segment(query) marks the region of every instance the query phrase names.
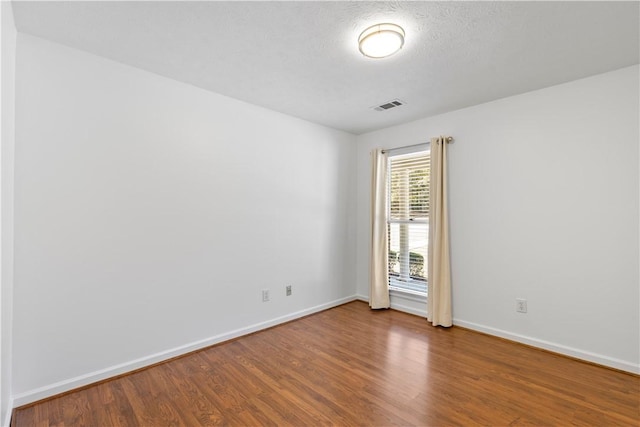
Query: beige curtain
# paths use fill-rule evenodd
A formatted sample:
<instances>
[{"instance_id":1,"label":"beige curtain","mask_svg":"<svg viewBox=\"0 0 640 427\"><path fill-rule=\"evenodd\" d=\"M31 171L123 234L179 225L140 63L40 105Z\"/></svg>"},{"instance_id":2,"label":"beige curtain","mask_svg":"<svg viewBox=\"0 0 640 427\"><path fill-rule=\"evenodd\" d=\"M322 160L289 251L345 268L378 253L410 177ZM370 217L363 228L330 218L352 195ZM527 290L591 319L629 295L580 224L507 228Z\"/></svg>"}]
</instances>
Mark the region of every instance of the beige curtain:
<instances>
[{"instance_id":1,"label":"beige curtain","mask_svg":"<svg viewBox=\"0 0 640 427\"><path fill-rule=\"evenodd\" d=\"M439 325L448 327L452 325L451 283L450 272L447 196L447 148L446 137L431 138L430 151L431 162L430 189L429 237L427 319L435 326Z\"/></svg>"},{"instance_id":2,"label":"beige curtain","mask_svg":"<svg viewBox=\"0 0 640 427\"><path fill-rule=\"evenodd\" d=\"M388 253L386 216L387 172L387 157L381 149L375 149L372 153L372 160L371 169L372 173L371 186L371 243L370 266L370 293L369 304L372 309L389 308L390 304L388 285Z\"/></svg>"}]
</instances>

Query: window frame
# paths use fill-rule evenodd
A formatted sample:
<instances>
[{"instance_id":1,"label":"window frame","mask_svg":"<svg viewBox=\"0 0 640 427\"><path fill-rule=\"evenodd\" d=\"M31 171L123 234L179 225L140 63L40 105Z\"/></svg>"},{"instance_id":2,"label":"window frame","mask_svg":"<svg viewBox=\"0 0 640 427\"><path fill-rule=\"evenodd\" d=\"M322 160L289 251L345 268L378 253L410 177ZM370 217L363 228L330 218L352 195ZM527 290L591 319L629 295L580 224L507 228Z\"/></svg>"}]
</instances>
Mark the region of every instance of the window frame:
<instances>
[{"instance_id":1,"label":"window frame","mask_svg":"<svg viewBox=\"0 0 640 427\"><path fill-rule=\"evenodd\" d=\"M388 247L390 251L390 244L391 227L393 223L399 225L406 224L408 229L411 225L424 224L427 228L427 253L428 251L428 232L429 222L427 218L393 219L391 213L391 179L393 171L391 167L392 159L400 157L418 157L421 153L428 156L430 152L430 144L427 143L416 146L398 149L389 151L387 161L387 175L386 220L389 238ZM400 295L407 296L421 300L426 299L428 291L428 271L425 280L414 279L410 277L405 281L401 281L396 275L389 272L388 277L388 287L391 295L396 293ZM411 249L406 255L410 260ZM420 290L414 289L416 287L425 288ZM423 262L428 262L427 256Z\"/></svg>"}]
</instances>

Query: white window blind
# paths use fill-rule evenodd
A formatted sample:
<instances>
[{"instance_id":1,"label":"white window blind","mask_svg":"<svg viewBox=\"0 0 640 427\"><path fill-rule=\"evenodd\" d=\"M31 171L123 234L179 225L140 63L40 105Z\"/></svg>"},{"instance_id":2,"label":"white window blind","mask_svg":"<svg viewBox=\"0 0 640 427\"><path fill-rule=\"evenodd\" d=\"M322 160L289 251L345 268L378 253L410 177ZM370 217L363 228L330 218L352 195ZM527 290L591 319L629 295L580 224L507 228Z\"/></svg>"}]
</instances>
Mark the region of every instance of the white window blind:
<instances>
[{"instance_id":1,"label":"white window blind","mask_svg":"<svg viewBox=\"0 0 640 427\"><path fill-rule=\"evenodd\" d=\"M394 156L389 156L388 175L388 214L387 218L389 238L389 287L401 290L426 294L428 273L427 268L428 246L428 238L430 159L429 151L422 151L414 153Z\"/></svg>"}]
</instances>

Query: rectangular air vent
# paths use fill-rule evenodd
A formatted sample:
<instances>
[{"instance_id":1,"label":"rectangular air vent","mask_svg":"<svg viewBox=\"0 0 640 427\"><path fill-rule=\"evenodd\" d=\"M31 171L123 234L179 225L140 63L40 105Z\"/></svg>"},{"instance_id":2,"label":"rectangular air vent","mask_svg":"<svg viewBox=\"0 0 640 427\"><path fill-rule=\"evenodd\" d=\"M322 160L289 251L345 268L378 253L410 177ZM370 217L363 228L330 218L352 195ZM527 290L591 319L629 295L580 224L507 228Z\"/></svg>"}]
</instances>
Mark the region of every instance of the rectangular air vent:
<instances>
[{"instance_id":1,"label":"rectangular air vent","mask_svg":"<svg viewBox=\"0 0 640 427\"><path fill-rule=\"evenodd\" d=\"M404 105L406 103L397 99L393 100L385 103L371 108L375 110L376 111L384 111Z\"/></svg>"}]
</instances>

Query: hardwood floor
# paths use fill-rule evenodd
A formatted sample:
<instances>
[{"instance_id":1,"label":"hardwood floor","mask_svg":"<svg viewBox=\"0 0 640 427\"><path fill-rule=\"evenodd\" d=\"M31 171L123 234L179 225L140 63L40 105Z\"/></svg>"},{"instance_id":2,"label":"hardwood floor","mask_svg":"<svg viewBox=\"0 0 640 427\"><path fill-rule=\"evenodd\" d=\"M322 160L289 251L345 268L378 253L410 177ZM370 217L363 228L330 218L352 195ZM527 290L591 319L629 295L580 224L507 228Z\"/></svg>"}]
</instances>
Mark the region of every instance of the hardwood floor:
<instances>
[{"instance_id":1,"label":"hardwood floor","mask_svg":"<svg viewBox=\"0 0 640 427\"><path fill-rule=\"evenodd\" d=\"M464 425L518 426L523 425L640 425L640 377L603 368L459 328L443 329L429 326L425 319L390 310L372 311L363 302L353 302L302 319L216 346L113 380L16 410L12 426L174 426L225 425L248 426L277 425L369 425L373 426L412 425L431 426Z\"/></svg>"}]
</instances>

